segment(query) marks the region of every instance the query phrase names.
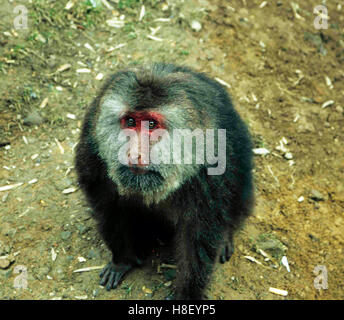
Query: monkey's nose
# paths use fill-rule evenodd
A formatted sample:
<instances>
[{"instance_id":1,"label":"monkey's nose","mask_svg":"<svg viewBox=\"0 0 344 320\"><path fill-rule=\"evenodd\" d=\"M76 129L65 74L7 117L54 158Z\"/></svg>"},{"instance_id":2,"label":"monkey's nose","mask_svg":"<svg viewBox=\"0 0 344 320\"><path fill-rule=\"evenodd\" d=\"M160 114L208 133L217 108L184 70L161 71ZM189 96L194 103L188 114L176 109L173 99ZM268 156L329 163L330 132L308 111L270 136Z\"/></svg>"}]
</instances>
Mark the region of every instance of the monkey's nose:
<instances>
[{"instance_id":1,"label":"monkey's nose","mask_svg":"<svg viewBox=\"0 0 344 320\"><path fill-rule=\"evenodd\" d=\"M132 172L133 173L137 175L144 174L147 172L147 168L148 164L144 162L141 156L139 155L136 161L133 160L136 160L130 157L129 158L129 167ZM133 163L133 162L137 162L138 163Z\"/></svg>"},{"instance_id":2,"label":"monkey's nose","mask_svg":"<svg viewBox=\"0 0 344 320\"><path fill-rule=\"evenodd\" d=\"M129 166L132 167L140 167L138 168L147 167L149 165L148 161L144 159L145 158L140 155L137 156L139 157L132 157L129 153Z\"/></svg>"}]
</instances>

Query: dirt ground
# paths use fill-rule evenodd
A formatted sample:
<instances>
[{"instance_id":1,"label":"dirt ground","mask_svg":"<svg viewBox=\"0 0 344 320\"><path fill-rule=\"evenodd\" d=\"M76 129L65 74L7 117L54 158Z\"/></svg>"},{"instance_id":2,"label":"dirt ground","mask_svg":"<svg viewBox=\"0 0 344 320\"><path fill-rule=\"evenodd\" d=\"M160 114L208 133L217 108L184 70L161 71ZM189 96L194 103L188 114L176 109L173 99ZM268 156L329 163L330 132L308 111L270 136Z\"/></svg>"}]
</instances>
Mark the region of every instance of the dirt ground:
<instances>
[{"instance_id":1,"label":"dirt ground","mask_svg":"<svg viewBox=\"0 0 344 320\"><path fill-rule=\"evenodd\" d=\"M102 1L4 1L0 13L0 143L11 143L0 148L0 299L163 299L171 290L172 269L161 268L162 272L158 273L158 261L154 256L146 261L144 266L129 273L118 289L108 292L98 284L98 269L84 272L73 272L81 268L103 266L110 258L110 254L95 230L86 202L77 185L73 164L73 151L77 142L83 114L102 83L101 74L105 76L123 66L154 61L167 61L187 65L216 77L227 84L237 109L248 124L257 148L267 149L269 154L255 156L256 206L254 212L236 238L234 255L229 263L217 265L206 294L213 299L344 299L344 148L344 70L344 1L297 0L293 2L252 0L138 1L133 0L107 1L112 8L107 8ZM329 16L328 29L315 29L313 8L325 1ZM16 30L13 23L20 12L13 12L17 5L26 5L28 18L26 28ZM283 296L269 292L270 287L286 290L289 295ZM290 271L281 263L283 255L288 259ZM8 184L14 188L3 190ZM17 268L25 269L20 275Z\"/></svg>"}]
</instances>

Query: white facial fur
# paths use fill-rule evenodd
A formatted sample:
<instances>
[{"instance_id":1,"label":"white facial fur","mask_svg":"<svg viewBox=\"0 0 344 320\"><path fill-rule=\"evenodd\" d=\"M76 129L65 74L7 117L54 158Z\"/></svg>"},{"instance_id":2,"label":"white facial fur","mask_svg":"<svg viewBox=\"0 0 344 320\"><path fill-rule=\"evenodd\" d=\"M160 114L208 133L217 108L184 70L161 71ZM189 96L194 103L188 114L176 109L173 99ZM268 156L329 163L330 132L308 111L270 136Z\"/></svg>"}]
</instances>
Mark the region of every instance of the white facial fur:
<instances>
[{"instance_id":1,"label":"white facial fur","mask_svg":"<svg viewBox=\"0 0 344 320\"><path fill-rule=\"evenodd\" d=\"M109 178L117 184L119 193L124 196L130 196L130 191L127 186L122 184L118 171L121 164L118 158L120 150L128 140L120 134L121 131L120 118L125 115L128 111L127 107L120 97L111 93L106 95L101 106L99 116L96 127L96 138L99 149L99 156L103 159L107 166ZM143 192L142 195L145 203L149 205L153 203L157 203L167 198L169 194L177 189L189 178L195 174L197 167L171 164L170 165L160 164L158 167L160 173L166 181L158 188ZM164 140L156 143L163 144ZM124 139L119 139L120 136Z\"/></svg>"}]
</instances>

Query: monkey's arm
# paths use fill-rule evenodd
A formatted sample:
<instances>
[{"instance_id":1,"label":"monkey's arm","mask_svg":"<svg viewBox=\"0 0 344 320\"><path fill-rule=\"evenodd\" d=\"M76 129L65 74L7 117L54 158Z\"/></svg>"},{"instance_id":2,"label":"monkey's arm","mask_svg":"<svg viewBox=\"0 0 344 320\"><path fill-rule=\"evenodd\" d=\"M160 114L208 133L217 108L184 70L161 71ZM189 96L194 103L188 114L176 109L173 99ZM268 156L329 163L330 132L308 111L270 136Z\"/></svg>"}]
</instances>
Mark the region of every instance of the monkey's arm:
<instances>
[{"instance_id":1,"label":"monkey's arm","mask_svg":"<svg viewBox=\"0 0 344 320\"><path fill-rule=\"evenodd\" d=\"M106 286L107 290L115 289L126 273L135 265L140 265L141 263L135 254L133 240L134 237L133 232L133 228L130 222L121 215L124 214L129 214L124 212L117 212L122 210L117 206L111 206L112 208L107 211L102 211L100 218L98 211L98 227L103 238L112 254L112 259L103 270L100 274L100 285Z\"/></svg>"},{"instance_id":2,"label":"monkey's arm","mask_svg":"<svg viewBox=\"0 0 344 320\"><path fill-rule=\"evenodd\" d=\"M128 219L129 213L127 209L119 204L114 196L110 196L110 190L106 190L106 184L102 184L101 192L99 192L99 187L92 191L88 190L88 197L94 199L90 201L93 203L94 215L98 224L99 231L112 254L112 259L103 270L100 274L100 285L106 286L106 290L110 290L116 288L123 277L133 266L141 264L135 253L133 240L134 238L134 229L131 220Z\"/></svg>"},{"instance_id":3,"label":"monkey's arm","mask_svg":"<svg viewBox=\"0 0 344 320\"><path fill-rule=\"evenodd\" d=\"M178 272L177 272L175 299L200 300L204 299L202 293L208 281L218 252L218 248L222 242L222 228L215 224L211 225L206 221L195 217L187 221L179 221L177 229L177 243L179 247L176 247Z\"/></svg>"},{"instance_id":4,"label":"monkey's arm","mask_svg":"<svg viewBox=\"0 0 344 320\"><path fill-rule=\"evenodd\" d=\"M89 151L91 149L82 141L77 150L76 167L78 173L79 183L85 194L89 203L93 210L92 214L97 222L99 231L112 254L112 260L103 270L100 275L101 279L100 284L106 286L107 291L116 287L126 272L127 272L136 264L140 262L135 255L132 242L133 236L133 230L131 222L128 218L128 213L123 206L119 206L116 187L107 176L105 166L95 154Z\"/></svg>"}]
</instances>

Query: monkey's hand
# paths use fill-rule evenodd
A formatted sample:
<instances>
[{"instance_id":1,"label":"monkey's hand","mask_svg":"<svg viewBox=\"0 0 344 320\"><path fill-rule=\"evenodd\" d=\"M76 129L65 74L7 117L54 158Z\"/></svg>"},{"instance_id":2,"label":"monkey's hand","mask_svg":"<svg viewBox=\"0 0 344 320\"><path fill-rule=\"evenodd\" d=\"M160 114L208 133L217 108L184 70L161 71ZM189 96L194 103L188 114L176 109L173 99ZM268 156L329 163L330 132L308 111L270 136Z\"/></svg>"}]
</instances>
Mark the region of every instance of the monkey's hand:
<instances>
[{"instance_id":1,"label":"monkey's hand","mask_svg":"<svg viewBox=\"0 0 344 320\"><path fill-rule=\"evenodd\" d=\"M222 249L220 253L220 261L222 264L226 262L227 261L229 261L234 251L233 245L232 242L228 241L228 242L224 244Z\"/></svg>"},{"instance_id":2,"label":"monkey's hand","mask_svg":"<svg viewBox=\"0 0 344 320\"><path fill-rule=\"evenodd\" d=\"M103 269L99 275L101 279L100 281L100 285L105 286L106 286L106 290L111 291L109 290L114 289L116 288L123 277L133 266L130 264L114 264L113 262L109 262Z\"/></svg>"}]
</instances>

